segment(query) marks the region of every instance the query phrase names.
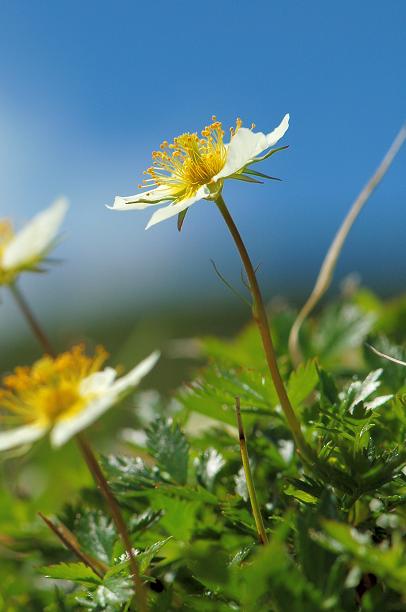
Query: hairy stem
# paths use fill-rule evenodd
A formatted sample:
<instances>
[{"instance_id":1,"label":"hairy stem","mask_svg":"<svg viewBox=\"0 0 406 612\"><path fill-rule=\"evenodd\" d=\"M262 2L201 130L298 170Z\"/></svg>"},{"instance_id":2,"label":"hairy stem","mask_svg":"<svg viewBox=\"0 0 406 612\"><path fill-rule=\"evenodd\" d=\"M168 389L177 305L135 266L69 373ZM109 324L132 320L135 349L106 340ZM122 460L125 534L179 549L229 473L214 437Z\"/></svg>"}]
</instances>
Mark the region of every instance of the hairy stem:
<instances>
[{"instance_id":1,"label":"hairy stem","mask_svg":"<svg viewBox=\"0 0 406 612\"><path fill-rule=\"evenodd\" d=\"M242 462L246 480L248 493L260 543L264 545L268 543L268 539L265 528L256 493L255 485L253 479L250 465L246 439L241 415L240 404L240 398L236 397L236 413L238 426L240 450L241 454Z\"/></svg>"},{"instance_id":2,"label":"hairy stem","mask_svg":"<svg viewBox=\"0 0 406 612\"><path fill-rule=\"evenodd\" d=\"M259 286L254 268L247 250L240 234L229 212L225 202L220 193L216 201L217 206L233 238L239 253L246 272L253 301L252 309L253 317L258 327L262 341L266 359L273 382L282 408L296 444L298 448L305 457L309 457L309 449L304 439L300 424L293 409L288 396L278 367L265 307L262 295Z\"/></svg>"},{"instance_id":3,"label":"hairy stem","mask_svg":"<svg viewBox=\"0 0 406 612\"><path fill-rule=\"evenodd\" d=\"M383 178L397 154L406 139L406 124L400 130L397 135L378 168L359 194L336 234L326 254L321 267L314 287L309 297L299 313L291 329L289 339L289 351L293 363L296 367L302 359L299 342L299 333L303 323L315 307L330 286L334 271L337 261L349 232L356 219L367 201Z\"/></svg>"}]
</instances>

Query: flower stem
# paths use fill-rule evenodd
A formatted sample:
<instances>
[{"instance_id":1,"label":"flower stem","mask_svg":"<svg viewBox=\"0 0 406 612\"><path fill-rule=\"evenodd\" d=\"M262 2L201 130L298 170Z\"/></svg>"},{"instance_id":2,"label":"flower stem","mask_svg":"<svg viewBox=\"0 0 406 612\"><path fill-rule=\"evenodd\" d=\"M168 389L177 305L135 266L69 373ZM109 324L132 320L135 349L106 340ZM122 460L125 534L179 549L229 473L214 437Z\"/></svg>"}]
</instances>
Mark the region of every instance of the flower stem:
<instances>
[{"instance_id":1,"label":"flower stem","mask_svg":"<svg viewBox=\"0 0 406 612\"><path fill-rule=\"evenodd\" d=\"M110 489L91 447L84 436L78 434L76 437L81 451L88 467L95 481L106 501L112 518L129 557L135 591L135 595L139 612L147 612L148 608L145 590L139 574L138 565L132 547L127 528L119 506L115 498ZM55 358L56 354L46 334L36 319L23 295L17 286L13 284L10 289L18 305L26 319L33 333L43 348L46 353Z\"/></svg>"},{"instance_id":2,"label":"flower stem","mask_svg":"<svg viewBox=\"0 0 406 612\"><path fill-rule=\"evenodd\" d=\"M127 528L120 509L95 456L86 438L79 433L76 437L80 449L88 467L95 481L107 503L113 520L119 534L129 557L136 597L139 611L142 612L147 612L147 599L144 587L140 576L137 562L134 554L132 545Z\"/></svg>"},{"instance_id":3,"label":"flower stem","mask_svg":"<svg viewBox=\"0 0 406 612\"><path fill-rule=\"evenodd\" d=\"M238 426L240 450L241 454L242 462L246 480L248 492L260 543L264 545L268 543L268 539L266 533L262 516L258 502L250 465L248 452L241 414L240 405L240 398L236 397L236 413Z\"/></svg>"},{"instance_id":4,"label":"flower stem","mask_svg":"<svg viewBox=\"0 0 406 612\"><path fill-rule=\"evenodd\" d=\"M12 294L22 313L26 319L34 335L47 354L53 357L57 356L46 334L38 322L32 311L16 283L12 283L9 287Z\"/></svg>"},{"instance_id":5,"label":"flower stem","mask_svg":"<svg viewBox=\"0 0 406 612\"><path fill-rule=\"evenodd\" d=\"M268 367L282 408L291 431L297 447L304 457L309 457L310 453L302 433L300 423L297 418L289 399L278 366L263 299L254 268L247 250L237 227L234 222L223 198L221 194L216 198L216 204L233 238L239 253L246 272L253 301L252 309L253 317L258 327L260 334Z\"/></svg>"}]
</instances>

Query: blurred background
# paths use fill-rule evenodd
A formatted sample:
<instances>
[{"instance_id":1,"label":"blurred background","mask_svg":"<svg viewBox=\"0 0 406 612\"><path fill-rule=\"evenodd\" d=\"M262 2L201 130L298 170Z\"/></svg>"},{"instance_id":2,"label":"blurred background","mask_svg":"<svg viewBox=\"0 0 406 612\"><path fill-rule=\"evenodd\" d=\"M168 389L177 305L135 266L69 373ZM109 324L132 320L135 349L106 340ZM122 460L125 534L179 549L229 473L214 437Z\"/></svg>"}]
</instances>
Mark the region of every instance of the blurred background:
<instances>
[{"instance_id":1,"label":"blurred background","mask_svg":"<svg viewBox=\"0 0 406 612\"><path fill-rule=\"evenodd\" d=\"M44 4L3 0L0 5L0 72L0 216L11 217L19 226L63 193L72 203L65 223L64 240L55 254L64 261L46 276L23 278L23 287L35 311L58 336L60 344L88 334L118 347L135 336L140 354L172 337L213 331L230 333L249 315L213 273L210 257L231 282L240 283L240 262L214 205L203 201L191 210L180 235L173 219L144 232L149 212L115 213L104 208L116 196L135 193L152 151L164 138L171 139L180 132L200 130L214 113L228 128L238 115L264 132L273 129L287 111L291 113L291 126L283 143L291 147L265 163L263 170L284 180L264 185L228 184L224 193L256 263L268 298L283 295L294 305L299 305L310 290L326 248L360 188L372 174L405 118L405 47L406 5L403 0L335 3L287 1L163 2L48 2ZM404 232L406 217L405 148L355 225L339 262L333 292L342 278L356 271L362 282L386 297L405 289ZM0 311L1 362L10 364L10 351L20 343L35 350L27 328L4 291Z\"/></svg>"}]
</instances>

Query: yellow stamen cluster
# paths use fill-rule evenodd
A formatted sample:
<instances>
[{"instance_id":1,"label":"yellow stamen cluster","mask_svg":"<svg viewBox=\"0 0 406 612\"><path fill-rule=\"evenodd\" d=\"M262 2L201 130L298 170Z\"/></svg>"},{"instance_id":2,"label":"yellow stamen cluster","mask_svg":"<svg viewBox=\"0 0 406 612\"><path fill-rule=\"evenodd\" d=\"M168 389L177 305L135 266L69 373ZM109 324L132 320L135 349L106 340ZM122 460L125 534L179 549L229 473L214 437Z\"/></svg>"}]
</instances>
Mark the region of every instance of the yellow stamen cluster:
<instances>
[{"instance_id":1,"label":"yellow stamen cluster","mask_svg":"<svg viewBox=\"0 0 406 612\"><path fill-rule=\"evenodd\" d=\"M140 188L159 186L166 187L170 196L177 202L194 196L200 187L210 183L214 176L219 173L226 163L226 148L223 141L224 135L222 124L213 115L211 124L203 129L200 136L196 133L185 133L175 138L172 143L165 141L161 144L159 150L152 153L153 163L151 167L144 171L144 175L149 175L150 178L144 180ZM237 118L236 127L231 129L233 136L243 123Z\"/></svg>"},{"instance_id":2,"label":"yellow stamen cluster","mask_svg":"<svg viewBox=\"0 0 406 612\"><path fill-rule=\"evenodd\" d=\"M16 367L15 372L3 378L3 387L0 391L0 408L5 410L14 415L21 421L28 424L33 423L48 426L59 420L70 417L79 412L84 406L85 401L80 392L80 383L91 374L100 370L108 355L102 347L97 347L94 357L85 356L83 345L77 345L70 350L54 358L45 356L39 360L31 367Z\"/></svg>"}]
</instances>

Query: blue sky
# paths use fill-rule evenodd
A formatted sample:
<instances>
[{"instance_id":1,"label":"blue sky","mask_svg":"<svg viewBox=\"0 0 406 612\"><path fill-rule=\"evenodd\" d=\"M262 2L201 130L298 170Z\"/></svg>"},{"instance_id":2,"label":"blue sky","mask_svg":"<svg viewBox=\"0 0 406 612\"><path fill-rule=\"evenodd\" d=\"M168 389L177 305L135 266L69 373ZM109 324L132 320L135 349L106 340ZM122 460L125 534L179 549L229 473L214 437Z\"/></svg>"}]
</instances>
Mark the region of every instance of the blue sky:
<instances>
[{"instance_id":1,"label":"blue sky","mask_svg":"<svg viewBox=\"0 0 406 612\"><path fill-rule=\"evenodd\" d=\"M66 222L66 238L58 253L67 262L47 277L25 283L38 301L46 300L53 310L80 292L71 310L91 309L96 300L118 310L125 296L135 307L167 300L223 296L225 290L214 275L208 259L213 258L228 277L238 279L240 265L214 206L203 201L191 211L180 237L172 220L144 232L148 213L112 213L103 207L117 194L127 195L135 192L144 168L149 165L150 153L161 141L184 131L200 130L214 113L228 126L239 116L267 132L289 111L292 125L285 139L291 148L268 161L264 170L283 178L283 182L257 186L238 184L226 189L225 195L256 262L261 262L261 277L271 295L282 293L297 297L309 290L323 255L337 227L360 188L374 170L405 118L406 88L406 5L404 0L332 3L319 0L308 2L286 0L205 2L67 1L37 3L20 0L3 0L0 5L0 67L2 86L0 92L0 214L22 222L62 193L68 196L72 206ZM355 270L371 286L389 294L404 288L406 165L406 147L362 214L347 243L337 271L337 280Z\"/></svg>"}]
</instances>

